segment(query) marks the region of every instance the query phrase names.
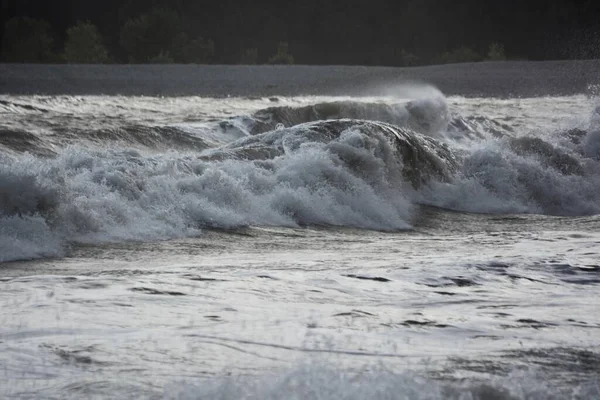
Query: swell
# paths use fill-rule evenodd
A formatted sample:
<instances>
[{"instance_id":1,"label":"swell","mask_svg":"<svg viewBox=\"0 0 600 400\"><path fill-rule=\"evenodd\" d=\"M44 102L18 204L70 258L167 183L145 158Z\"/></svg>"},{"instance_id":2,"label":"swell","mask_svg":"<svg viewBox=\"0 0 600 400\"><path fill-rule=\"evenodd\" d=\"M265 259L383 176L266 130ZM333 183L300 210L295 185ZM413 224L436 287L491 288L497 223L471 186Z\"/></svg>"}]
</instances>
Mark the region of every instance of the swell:
<instances>
[{"instance_id":1,"label":"swell","mask_svg":"<svg viewBox=\"0 0 600 400\"><path fill-rule=\"evenodd\" d=\"M6 129L0 128L0 153L12 154L29 153L39 156L45 156L47 157L55 155L51 143L45 141L36 135L26 131Z\"/></svg>"},{"instance_id":2,"label":"swell","mask_svg":"<svg viewBox=\"0 0 600 400\"><path fill-rule=\"evenodd\" d=\"M426 99L395 103L373 102L340 101L320 103L299 107L293 107L287 106L266 108L253 114L248 124L249 134L257 134L273 130L280 126L289 127L309 122L336 119L357 119L383 122L412 129L424 133L431 133L441 129L447 124L448 112L446 103L442 96Z\"/></svg>"},{"instance_id":3,"label":"swell","mask_svg":"<svg viewBox=\"0 0 600 400\"><path fill-rule=\"evenodd\" d=\"M14 154L30 153L38 156L49 157L55 156L63 149L69 146L80 146L96 148L113 147L122 147L160 151L174 150L185 151L200 151L216 145L211 141L174 126L155 126L129 125L113 128L95 129L72 129L60 127L56 128L49 134L35 133L22 130L9 129L0 127L0 151L9 154Z\"/></svg>"},{"instance_id":4,"label":"swell","mask_svg":"<svg viewBox=\"0 0 600 400\"><path fill-rule=\"evenodd\" d=\"M132 125L117 128L79 132L75 133L77 137L73 137L74 141L82 139L100 145L112 142L124 144L136 148L147 148L157 150L169 150L167 149L181 150L200 151L211 147L211 143L201 137L195 135L173 126L152 126Z\"/></svg>"},{"instance_id":5,"label":"swell","mask_svg":"<svg viewBox=\"0 0 600 400\"><path fill-rule=\"evenodd\" d=\"M29 104L24 104L17 102L5 100L0 99L0 110L7 112L22 112L29 111L46 113L50 111L45 108L39 107Z\"/></svg>"},{"instance_id":6,"label":"swell","mask_svg":"<svg viewBox=\"0 0 600 400\"><path fill-rule=\"evenodd\" d=\"M439 136L440 132L457 132L460 137L479 137L488 132L498 136L510 134L510 127L482 117L465 117L450 114L445 100L441 95L430 98L400 102L333 101L299 107L283 106L266 108L247 116L236 116L228 119L191 124L159 124L155 125L129 124L125 121L115 121L113 117L98 117L87 122L85 117L70 116L66 118L62 109L60 114L41 118L42 126L35 131L30 131L23 128L3 128L0 132L0 145L5 151L15 153L29 152L34 154L51 156L62 148L73 145L89 147L122 146L139 149L164 151L170 149L195 152L224 144L245 136L249 136L312 122L327 120L352 119L382 122L432 136ZM39 111L38 102L36 106L25 104L26 110ZM67 104L60 107L67 108L74 100L70 99ZM50 113L54 111L44 109L43 113ZM10 103L13 111L16 103ZM46 122L53 119L57 122Z\"/></svg>"},{"instance_id":7,"label":"swell","mask_svg":"<svg viewBox=\"0 0 600 400\"><path fill-rule=\"evenodd\" d=\"M241 137L268 132L283 127L291 127L305 123L336 119L357 119L383 122L417 131L431 136L444 129L448 123L449 115L445 101L441 95L433 98L393 103L352 101L339 101L319 103L300 107L283 106L266 108L248 116L238 116L223 120L196 124L158 124L154 125L130 124L125 121L114 120L113 116L94 116L69 114L69 108L78 106L76 99L69 98L57 104L50 99L45 99L50 109L40 108L40 104L46 104L39 99L31 104L3 101L4 112L30 111L34 114L44 113L37 122L42 126L33 131L23 127L12 128L5 126L0 132L0 146L5 152L18 153L28 152L38 155L51 156L67 146L76 145L89 147L124 146L137 149L166 151L170 149L195 152L224 144ZM23 124L31 122L27 119Z\"/></svg>"}]
</instances>

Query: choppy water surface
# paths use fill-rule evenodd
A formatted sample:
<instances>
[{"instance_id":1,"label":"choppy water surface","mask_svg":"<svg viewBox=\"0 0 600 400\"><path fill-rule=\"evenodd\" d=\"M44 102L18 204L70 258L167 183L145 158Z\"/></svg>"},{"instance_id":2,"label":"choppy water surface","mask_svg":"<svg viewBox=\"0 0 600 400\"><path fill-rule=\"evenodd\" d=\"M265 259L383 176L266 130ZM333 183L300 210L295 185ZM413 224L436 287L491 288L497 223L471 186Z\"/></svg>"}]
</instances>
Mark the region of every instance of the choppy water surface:
<instances>
[{"instance_id":1,"label":"choppy water surface","mask_svg":"<svg viewBox=\"0 0 600 400\"><path fill-rule=\"evenodd\" d=\"M527 399L599 398L600 326L600 114L596 97L580 96L512 99L445 97L433 87L410 87L379 97L170 98L87 96L0 96L0 377L0 395L11 398L291 398Z\"/></svg>"}]
</instances>

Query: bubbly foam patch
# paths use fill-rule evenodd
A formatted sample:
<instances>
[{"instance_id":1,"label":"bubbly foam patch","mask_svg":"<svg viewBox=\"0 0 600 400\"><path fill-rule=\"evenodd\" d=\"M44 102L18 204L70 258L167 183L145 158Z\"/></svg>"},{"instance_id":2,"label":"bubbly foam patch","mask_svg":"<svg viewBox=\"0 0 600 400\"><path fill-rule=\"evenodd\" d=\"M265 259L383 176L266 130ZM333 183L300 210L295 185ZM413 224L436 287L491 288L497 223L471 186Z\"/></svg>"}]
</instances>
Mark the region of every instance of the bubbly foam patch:
<instances>
[{"instance_id":1,"label":"bubbly foam patch","mask_svg":"<svg viewBox=\"0 0 600 400\"><path fill-rule=\"evenodd\" d=\"M350 372L331 365L307 365L274 374L255 377L233 377L200 385L186 384L168 387L166 397L170 399L192 399L205 398L227 400L232 399L309 399L322 400L343 399L354 400L362 399L459 400L517 400L521 399L542 400L576 398L594 398L600 394L597 383L585 384L562 392L544 382L543 378L537 377L533 374L516 372L507 377L484 380L465 379L462 383L446 383L422 377L413 373L396 373L379 366L370 367L358 372Z\"/></svg>"},{"instance_id":2,"label":"bubbly foam patch","mask_svg":"<svg viewBox=\"0 0 600 400\"><path fill-rule=\"evenodd\" d=\"M464 158L461 170L451 182L433 182L420 193L423 202L442 207L471 212L496 213L533 213L571 216L600 214L600 176L597 163L574 156L570 159L555 159L544 155L515 152L507 142L484 142L473 148Z\"/></svg>"},{"instance_id":3,"label":"bubbly foam patch","mask_svg":"<svg viewBox=\"0 0 600 400\"><path fill-rule=\"evenodd\" d=\"M532 132L513 137L510 131L494 138L484 135L478 140L465 143L455 139L460 132L460 126L453 126L457 131L445 141L456 152L461 154L461 168L450 182L433 181L419 192L419 202L462 211L488 213L532 213L567 216L595 215L600 213L600 115L596 109L588 119L586 131L577 128L568 130L562 129L546 132ZM470 129L464 129L467 135Z\"/></svg>"}]
</instances>

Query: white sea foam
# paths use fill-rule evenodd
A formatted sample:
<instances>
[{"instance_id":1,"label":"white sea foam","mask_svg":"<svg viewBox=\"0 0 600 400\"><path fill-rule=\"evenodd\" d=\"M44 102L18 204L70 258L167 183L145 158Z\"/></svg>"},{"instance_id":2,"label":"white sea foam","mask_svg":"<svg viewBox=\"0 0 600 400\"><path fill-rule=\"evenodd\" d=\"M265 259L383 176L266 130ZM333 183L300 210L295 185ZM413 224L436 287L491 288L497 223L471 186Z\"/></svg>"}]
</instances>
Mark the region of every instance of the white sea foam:
<instances>
[{"instance_id":1,"label":"white sea foam","mask_svg":"<svg viewBox=\"0 0 600 400\"><path fill-rule=\"evenodd\" d=\"M561 137L561 129L541 135L547 142L538 137L504 138L470 142L466 146L460 143L446 142L463 154L462 167L450 182L432 181L430 185L420 192L421 202L463 211L491 213L532 213L573 216L578 215L592 215L600 213L600 165L599 161L600 135L598 131L591 130L581 138L577 138L577 145ZM593 129L593 117L591 125Z\"/></svg>"},{"instance_id":2,"label":"white sea foam","mask_svg":"<svg viewBox=\"0 0 600 400\"><path fill-rule=\"evenodd\" d=\"M462 173L450 182L432 182L430 186L421 192L423 202L462 211L504 213L532 213L562 215L590 215L600 213L600 175L590 167L589 173L582 175L566 175L540 162L534 158L516 155L498 145L492 146L488 145L469 154L464 163Z\"/></svg>"},{"instance_id":3,"label":"white sea foam","mask_svg":"<svg viewBox=\"0 0 600 400\"><path fill-rule=\"evenodd\" d=\"M294 226L315 224L336 225L388 230L410 228L411 205L402 191L403 183L390 181L389 171L398 170L397 157L383 157L396 151L385 137L374 138L355 130L349 130L330 142L314 142L305 137L267 164L243 160L202 161L191 155L169 154L148 157L134 151L95 151L72 147L53 159L41 159L25 155L1 166L0 186L4 188L2 226L0 243L14 250L1 253L0 261L60 254L63 245L69 242L92 243L123 240L151 240L196 235L204 227L232 228L250 225ZM343 158L360 160L362 170L351 169Z\"/></svg>"},{"instance_id":4,"label":"white sea foam","mask_svg":"<svg viewBox=\"0 0 600 400\"><path fill-rule=\"evenodd\" d=\"M352 372L337 368L332 365L307 365L270 375L248 378L227 378L197 386L192 384L174 385L168 387L166 397L170 399L194 399L205 398L225 400L234 399L313 399L317 400L344 399L360 399L461 400L544 400L572 398L594 398L600 395L600 389L595 381L562 392L551 387L533 373L515 371L507 377L488 380L465 379L462 383L446 383L426 378L413 373L397 373L387 370L381 366L373 366L357 372Z\"/></svg>"}]
</instances>

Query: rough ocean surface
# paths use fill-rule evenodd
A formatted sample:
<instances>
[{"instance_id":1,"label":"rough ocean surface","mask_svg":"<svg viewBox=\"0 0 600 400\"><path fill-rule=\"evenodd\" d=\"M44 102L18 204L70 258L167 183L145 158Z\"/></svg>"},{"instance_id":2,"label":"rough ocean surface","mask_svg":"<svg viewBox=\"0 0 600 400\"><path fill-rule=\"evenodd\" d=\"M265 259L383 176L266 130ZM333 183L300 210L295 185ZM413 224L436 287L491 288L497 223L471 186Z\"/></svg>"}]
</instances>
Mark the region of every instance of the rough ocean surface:
<instances>
[{"instance_id":1,"label":"rough ocean surface","mask_svg":"<svg viewBox=\"0 0 600 400\"><path fill-rule=\"evenodd\" d=\"M232 399L600 399L600 105L597 61L541 63L491 63L406 69L347 67L24 66L0 65L0 274L0 397L23 399L103 398Z\"/></svg>"}]
</instances>

